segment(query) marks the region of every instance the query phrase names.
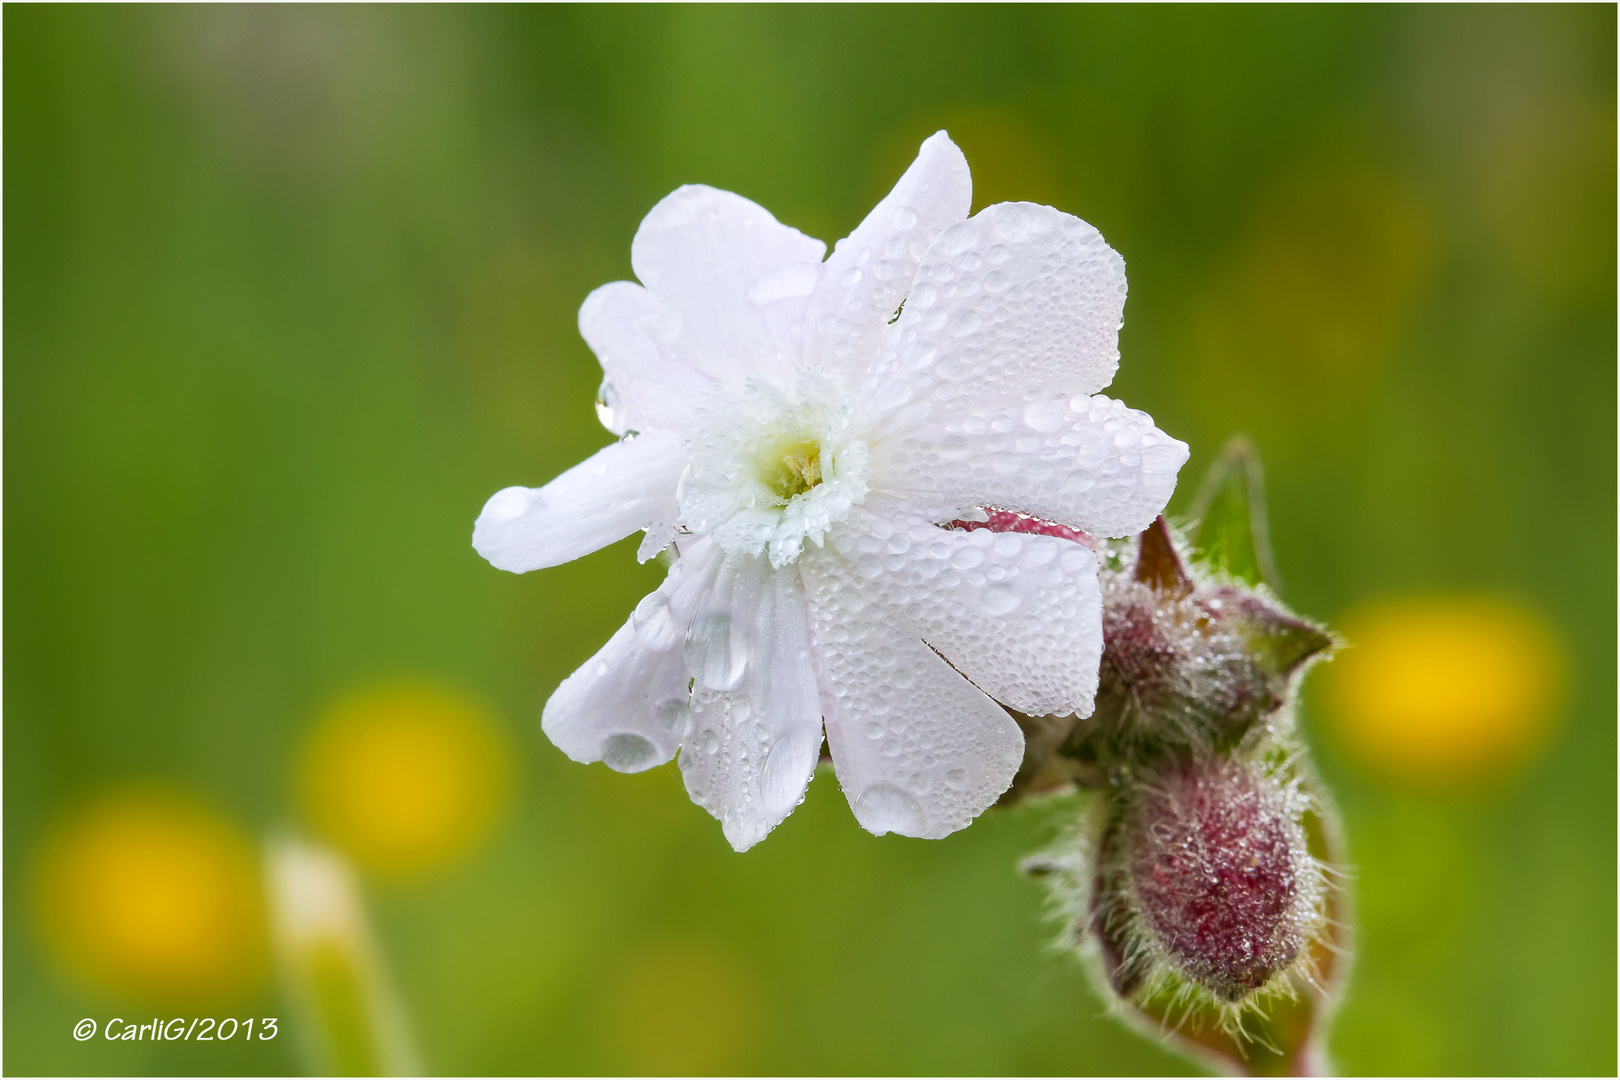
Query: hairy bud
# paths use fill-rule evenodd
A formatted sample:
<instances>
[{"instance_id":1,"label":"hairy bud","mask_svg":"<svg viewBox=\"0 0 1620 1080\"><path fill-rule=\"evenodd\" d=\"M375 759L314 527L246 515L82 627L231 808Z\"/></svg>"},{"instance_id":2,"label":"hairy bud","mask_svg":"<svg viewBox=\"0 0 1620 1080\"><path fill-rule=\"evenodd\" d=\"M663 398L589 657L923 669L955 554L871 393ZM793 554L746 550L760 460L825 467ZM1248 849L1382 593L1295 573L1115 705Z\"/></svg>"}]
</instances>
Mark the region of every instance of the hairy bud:
<instances>
[{"instance_id":1,"label":"hairy bud","mask_svg":"<svg viewBox=\"0 0 1620 1080\"><path fill-rule=\"evenodd\" d=\"M1287 734L1291 704L1301 672L1334 644L1331 635L1291 614L1264 589L1214 577L1187 562L1162 517L1136 540L1104 550L1101 572L1104 644L1095 709L1090 718L1020 717L1026 736L1026 763L1006 801L1070 780L1089 787L1120 786L1144 764L1152 766L1170 757L1225 752L1239 746L1257 726L1270 725Z\"/></svg>"},{"instance_id":2,"label":"hairy bud","mask_svg":"<svg viewBox=\"0 0 1620 1080\"><path fill-rule=\"evenodd\" d=\"M1294 678L1305 662L1332 645L1328 635L1292 616L1262 592L1232 584L1197 580L1186 566L1162 517L1141 535L1134 560L1124 555L1103 575L1105 651L1101 668L1097 710L1084 732L1090 736L1200 748L1219 748L1237 743L1255 723L1279 711L1288 700Z\"/></svg>"},{"instance_id":3,"label":"hairy bud","mask_svg":"<svg viewBox=\"0 0 1620 1080\"><path fill-rule=\"evenodd\" d=\"M1101 994L1122 1019L1217 1068L1252 1075L1318 1074L1327 1066L1323 1044L1349 952L1348 896L1330 868L1340 862L1336 817L1293 731L1293 709L1301 674L1336 645L1337 638L1282 607L1267 546L1258 460L1245 442L1235 439L1216 463L1200 495L1194 547L1159 518L1135 539L1097 542L1104 644L1094 713L1087 717L1015 715L1025 734L1025 760L1004 802L1073 787L1078 798L1049 803L1069 816L1061 840L1023 865L1047 884L1067 944L1084 958Z\"/></svg>"},{"instance_id":4,"label":"hairy bud","mask_svg":"<svg viewBox=\"0 0 1620 1080\"><path fill-rule=\"evenodd\" d=\"M1297 794L1262 777L1255 768L1236 761L1211 760L1177 765L1138 793L1125 821L1124 873L1137 932L1150 938L1148 950L1169 960L1188 978L1224 1001L1236 1002L1267 985L1277 973L1293 964L1318 926L1322 885L1299 820L1303 807Z\"/></svg>"}]
</instances>

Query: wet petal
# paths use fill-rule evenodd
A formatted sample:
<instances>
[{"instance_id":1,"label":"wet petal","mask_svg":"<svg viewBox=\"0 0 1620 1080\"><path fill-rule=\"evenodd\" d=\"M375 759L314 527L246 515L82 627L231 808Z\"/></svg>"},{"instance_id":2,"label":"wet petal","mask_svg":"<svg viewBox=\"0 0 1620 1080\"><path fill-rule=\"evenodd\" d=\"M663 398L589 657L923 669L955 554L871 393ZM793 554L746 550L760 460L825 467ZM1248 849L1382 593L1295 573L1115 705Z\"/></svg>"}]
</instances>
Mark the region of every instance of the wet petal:
<instances>
[{"instance_id":1,"label":"wet petal","mask_svg":"<svg viewBox=\"0 0 1620 1080\"><path fill-rule=\"evenodd\" d=\"M1096 556L1076 541L1046 535L946 530L927 522L897 522L864 513L836 539L836 548L855 568L863 597L882 607L946 658L959 672L1000 703L1031 715L1091 713L1103 643Z\"/></svg>"},{"instance_id":2,"label":"wet petal","mask_svg":"<svg viewBox=\"0 0 1620 1080\"><path fill-rule=\"evenodd\" d=\"M688 671L694 680L690 733L682 749L680 765L690 797L721 821L725 836L737 851L745 851L763 838L801 802L817 762L822 741L821 703L810 657L807 616L797 572L775 569L765 559L746 555L729 558L692 625L687 648Z\"/></svg>"},{"instance_id":3,"label":"wet petal","mask_svg":"<svg viewBox=\"0 0 1620 1080\"><path fill-rule=\"evenodd\" d=\"M1095 393L1110 382L1118 363L1117 341L1126 294L1125 263L1090 224L1049 207L1028 203L996 204L940 233L928 250L902 313L886 341L883 357L868 385L868 395L885 431L901 431L980 410L1007 408L1038 398L1051 400Z\"/></svg>"},{"instance_id":4,"label":"wet petal","mask_svg":"<svg viewBox=\"0 0 1620 1080\"><path fill-rule=\"evenodd\" d=\"M715 381L683 361L664 353L641 328L641 320L654 321L664 306L641 286L630 282L612 282L591 292L580 309L579 330L601 363L604 379L598 406L599 417L609 430L621 435L630 430L641 432L662 428L686 428L696 423L695 407Z\"/></svg>"},{"instance_id":5,"label":"wet petal","mask_svg":"<svg viewBox=\"0 0 1620 1080\"><path fill-rule=\"evenodd\" d=\"M687 729L689 677L680 644L685 629L714 576L717 561L713 547L704 541L689 546L658 590L643 599L632 616L597 654L569 676L549 699L543 711L542 730L569 758L586 763L600 760L619 772L638 772L670 760Z\"/></svg>"},{"instance_id":6,"label":"wet petal","mask_svg":"<svg viewBox=\"0 0 1620 1080\"><path fill-rule=\"evenodd\" d=\"M899 182L854 231L835 246L807 312L807 361L841 373L854 385L878 358L890 324L913 282L921 259L934 239L944 228L965 218L971 208L971 177L962 153L942 130L927 139Z\"/></svg>"},{"instance_id":7,"label":"wet petal","mask_svg":"<svg viewBox=\"0 0 1620 1080\"><path fill-rule=\"evenodd\" d=\"M890 832L922 838L939 838L965 827L1009 786L1023 757L1023 736L1009 714L954 670L882 605L867 601L861 586L862 570L832 550L822 550L806 556L804 576L809 595L812 630L823 677L825 726L839 781L861 826L878 835Z\"/></svg>"},{"instance_id":8,"label":"wet petal","mask_svg":"<svg viewBox=\"0 0 1620 1080\"><path fill-rule=\"evenodd\" d=\"M517 573L566 563L607 545L654 523L674 520L676 484L685 465L678 432L660 431L610 445L540 488L509 487L496 493L487 502L474 525L473 547L495 567Z\"/></svg>"},{"instance_id":9,"label":"wet petal","mask_svg":"<svg viewBox=\"0 0 1620 1080\"><path fill-rule=\"evenodd\" d=\"M968 506L995 506L1031 514L1102 536L1122 536L1142 531L1163 510L1188 455L1188 446L1157 429L1150 416L1100 395L1059 401L1037 400L1009 410L970 413L881 443L872 451L873 488L906 498L924 515L939 521Z\"/></svg>"},{"instance_id":10,"label":"wet petal","mask_svg":"<svg viewBox=\"0 0 1620 1080\"><path fill-rule=\"evenodd\" d=\"M825 244L775 220L768 211L741 196L700 185L687 185L661 200L645 217L632 243L632 267L646 289L664 305L661 311L638 321L644 332L673 355L721 381L734 382L757 372L785 374L797 363L802 341L793 340L793 330L802 331L803 306L818 281Z\"/></svg>"}]
</instances>

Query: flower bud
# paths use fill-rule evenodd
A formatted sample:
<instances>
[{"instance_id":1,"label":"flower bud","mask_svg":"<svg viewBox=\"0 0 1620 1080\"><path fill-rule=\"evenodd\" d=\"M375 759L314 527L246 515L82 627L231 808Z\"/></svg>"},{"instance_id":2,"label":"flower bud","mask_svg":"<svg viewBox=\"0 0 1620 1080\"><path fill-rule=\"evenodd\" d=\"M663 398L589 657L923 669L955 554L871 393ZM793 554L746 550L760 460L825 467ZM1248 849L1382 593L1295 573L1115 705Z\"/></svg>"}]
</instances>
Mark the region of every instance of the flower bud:
<instances>
[{"instance_id":1,"label":"flower bud","mask_svg":"<svg viewBox=\"0 0 1620 1080\"><path fill-rule=\"evenodd\" d=\"M1162 517L1140 536L1135 549L1108 551L1101 573L1104 645L1095 710L1088 719L1024 723L1028 750L1022 781L1054 772L1088 786L1120 785L1138 766L1192 753L1224 752L1238 746L1258 724L1274 724L1285 732L1295 685L1308 662L1332 647L1331 636L1292 615L1266 592L1236 582L1212 581L1190 570Z\"/></svg>"},{"instance_id":2,"label":"flower bud","mask_svg":"<svg viewBox=\"0 0 1620 1080\"><path fill-rule=\"evenodd\" d=\"M1197 759L1177 763L1134 791L1122 815L1114 880L1124 893L1113 902L1127 916L1125 956L1150 957L1224 1002L1240 1003L1304 956L1308 942L1322 925L1323 874L1309 852L1300 819L1306 802L1294 787L1277 785L1252 764L1228 759Z\"/></svg>"},{"instance_id":3,"label":"flower bud","mask_svg":"<svg viewBox=\"0 0 1620 1080\"><path fill-rule=\"evenodd\" d=\"M1064 939L1085 960L1100 993L1128 1023L1215 1067L1246 1075L1318 1075L1325 1066L1324 1039L1346 967L1337 959L1348 952L1347 896L1328 869L1339 862L1336 820L1292 731L1292 707L1303 670L1334 647L1335 636L1289 613L1277 599L1264 526L1257 459L1244 443L1234 442L1210 473L1193 550L1160 517L1136 539L1098 543L1104 645L1094 712L1089 717L1015 715L1025 735L1025 759L1004 803L1074 784L1082 813L1051 847L1023 863L1048 886Z\"/></svg>"}]
</instances>

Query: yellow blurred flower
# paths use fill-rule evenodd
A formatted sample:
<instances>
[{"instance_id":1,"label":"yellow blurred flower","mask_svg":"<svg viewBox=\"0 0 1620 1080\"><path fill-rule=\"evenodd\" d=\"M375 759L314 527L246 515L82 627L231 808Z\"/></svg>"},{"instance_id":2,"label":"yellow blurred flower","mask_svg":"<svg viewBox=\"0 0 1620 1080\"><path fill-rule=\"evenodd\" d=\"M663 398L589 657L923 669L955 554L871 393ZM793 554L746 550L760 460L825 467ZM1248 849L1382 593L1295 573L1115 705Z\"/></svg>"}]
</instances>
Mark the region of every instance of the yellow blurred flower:
<instances>
[{"instance_id":1,"label":"yellow blurred flower","mask_svg":"<svg viewBox=\"0 0 1620 1080\"><path fill-rule=\"evenodd\" d=\"M373 689L338 702L319 722L302 759L299 780L303 807L314 827L363 867L386 874L407 875L436 869L472 847L487 835L506 802L509 771L505 745L497 728L479 707L447 691L423 685Z\"/></svg>"},{"instance_id":2,"label":"yellow blurred flower","mask_svg":"<svg viewBox=\"0 0 1620 1080\"><path fill-rule=\"evenodd\" d=\"M1493 779L1528 761L1544 743L1561 697L1563 658L1551 631L1531 613L1502 601L1481 597L1392 600L1354 612L1341 627L1350 645L1327 669L1326 689L1337 739L1348 753L1374 774L1427 786L1454 787Z\"/></svg>"},{"instance_id":3,"label":"yellow blurred flower","mask_svg":"<svg viewBox=\"0 0 1620 1080\"><path fill-rule=\"evenodd\" d=\"M157 788L129 788L111 792L59 823L48 839L36 873L35 900L47 943L74 973L105 989L140 999L163 1002L206 1003L229 1000L255 987L266 969L266 920L257 858L248 840L216 812L182 795Z\"/></svg>"}]
</instances>

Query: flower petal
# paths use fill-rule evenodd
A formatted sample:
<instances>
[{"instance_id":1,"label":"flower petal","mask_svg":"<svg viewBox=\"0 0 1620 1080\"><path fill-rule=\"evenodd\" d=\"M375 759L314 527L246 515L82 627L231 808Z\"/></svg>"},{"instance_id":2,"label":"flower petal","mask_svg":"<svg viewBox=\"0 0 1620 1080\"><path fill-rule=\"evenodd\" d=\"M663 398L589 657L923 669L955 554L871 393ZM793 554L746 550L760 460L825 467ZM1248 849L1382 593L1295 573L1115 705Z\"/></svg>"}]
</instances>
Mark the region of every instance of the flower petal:
<instances>
[{"instance_id":1,"label":"flower petal","mask_svg":"<svg viewBox=\"0 0 1620 1080\"><path fill-rule=\"evenodd\" d=\"M1103 643L1096 555L1076 541L1046 535L946 530L925 521L898 521L863 512L835 540L836 549L855 567L864 598L885 608L997 702L1032 715L1091 713Z\"/></svg>"},{"instance_id":2,"label":"flower petal","mask_svg":"<svg viewBox=\"0 0 1620 1080\"><path fill-rule=\"evenodd\" d=\"M631 430L642 432L660 428L685 428L697 422L693 410L715 381L683 361L664 354L640 326L641 320L655 320L664 306L641 286L631 282L612 282L593 291L581 307L578 320L580 332L598 358L605 376L597 410L605 426L619 436Z\"/></svg>"},{"instance_id":3,"label":"flower petal","mask_svg":"<svg viewBox=\"0 0 1620 1080\"><path fill-rule=\"evenodd\" d=\"M673 520L675 490L685 463L678 432L660 431L610 445L540 488L508 487L490 497L475 523L472 543L477 552L498 568L519 573L569 562L657 522Z\"/></svg>"},{"instance_id":4,"label":"flower petal","mask_svg":"<svg viewBox=\"0 0 1620 1080\"><path fill-rule=\"evenodd\" d=\"M922 256L942 229L966 217L971 208L971 177L964 156L942 130L924 140L917 157L890 192L849 236L837 243L825 266L820 285L806 312L807 356L810 362L842 373L853 387L879 357L890 323L912 284Z\"/></svg>"},{"instance_id":5,"label":"flower petal","mask_svg":"<svg viewBox=\"0 0 1620 1080\"><path fill-rule=\"evenodd\" d=\"M601 760L619 772L638 772L670 760L688 727L689 675L679 643L720 562L712 545L701 540L689 546L658 590L644 598L630 618L600 651L565 680L547 702L542 715L542 731L571 759L585 763Z\"/></svg>"},{"instance_id":6,"label":"flower petal","mask_svg":"<svg viewBox=\"0 0 1620 1080\"><path fill-rule=\"evenodd\" d=\"M648 648L628 621L611 637L606 645L559 686L543 709L542 730L555 745L575 761L586 763L602 760L619 772L638 772L670 760L677 749L688 708L687 672L679 654L659 653Z\"/></svg>"},{"instance_id":7,"label":"flower petal","mask_svg":"<svg viewBox=\"0 0 1620 1080\"><path fill-rule=\"evenodd\" d=\"M728 557L704 606L697 613L688 638L687 667L694 680L691 726L679 762L690 797L720 820L727 839L739 853L755 845L801 802L817 763L822 740L821 702L810 655L807 615L796 570L777 571L763 558L745 555Z\"/></svg>"},{"instance_id":8,"label":"flower petal","mask_svg":"<svg viewBox=\"0 0 1620 1080\"><path fill-rule=\"evenodd\" d=\"M905 498L923 515L940 522L969 506L994 506L1031 514L1102 536L1124 536L1142 531L1162 512L1189 453L1188 446L1157 429L1149 415L1099 395L1060 401L1037 400L1011 410L955 418L882 442L872 449L872 487Z\"/></svg>"},{"instance_id":9,"label":"flower petal","mask_svg":"<svg viewBox=\"0 0 1620 1080\"><path fill-rule=\"evenodd\" d=\"M886 341L883 360L871 375L869 397L887 432L918 427L931 416L963 416L974 410L1008 408L1036 398L1054 399L1095 393L1110 382L1118 364L1117 340L1127 290L1123 260L1088 223L1052 208L1030 203L1004 203L991 206L940 233L926 253L904 310Z\"/></svg>"},{"instance_id":10,"label":"flower petal","mask_svg":"<svg viewBox=\"0 0 1620 1080\"><path fill-rule=\"evenodd\" d=\"M1010 785L1023 756L1023 734L1009 715L956 671L881 605L866 600L857 567L830 549L808 553L803 560L816 653L820 661L827 737L840 783L861 826L879 836L889 832L924 838L940 838L966 826Z\"/></svg>"},{"instance_id":11,"label":"flower petal","mask_svg":"<svg viewBox=\"0 0 1620 1080\"><path fill-rule=\"evenodd\" d=\"M788 340L795 325L800 331L804 304L818 280L825 244L775 220L768 211L739 195L700 185L686 185L661 200L645 217L632 242L631 260L636 275L665 308L641 321L644 331L674 355L721 381L734 382L757 372L786 374L798 359L799 342ZM780 304L801 318L781 319Z\"/></svg>"}]
</instances>

